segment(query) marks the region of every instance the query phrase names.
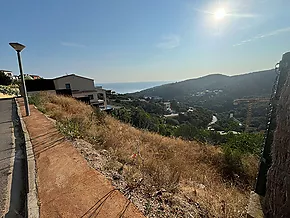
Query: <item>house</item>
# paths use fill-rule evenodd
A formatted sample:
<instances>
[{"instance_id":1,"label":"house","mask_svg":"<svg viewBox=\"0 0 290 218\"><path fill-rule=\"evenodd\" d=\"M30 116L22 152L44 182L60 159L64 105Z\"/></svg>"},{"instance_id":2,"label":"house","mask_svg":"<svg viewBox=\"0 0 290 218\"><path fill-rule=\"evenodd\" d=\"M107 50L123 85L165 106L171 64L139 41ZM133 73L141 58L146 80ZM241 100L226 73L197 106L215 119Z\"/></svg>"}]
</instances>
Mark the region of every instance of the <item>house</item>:
<instances>
[{"instance_id":1,"label":"house","mask_svg":"<svg viewBox=\"0 0 290 218\"><path fill-rule=\"evenodd\" d=\"M34 80L38 79L42 79L40 76L36 75L30 75L33 79Z\"/></svg>"},{"instance_id":2,"label":"house","mask_svg":"<svg viewBox=\"0 0 290 218\"><path fill-rule=\"evenodd\" d=\"M29 75L35 78L31 80L26 80L26 87L28 95L32 95L38 92L43 91L49 92L54 94L58 94L71 96L77 99L85 102L94 106L96 106L102 109L107 109L107 101L106 90L102 89L102 87L94 87L94 80L92 79L73 74L72 74L50 79L40 79L35 75Z\"/></svg>"},{"instance_id":3,"label":"house","mask_svg":"<svg viewBox=\"0 0 290 218\"><path fill-rule=\"evenodd\" d=\"M171 103L169 102L163 102L164 106L164 109L167 111L172 112L171 107Z\"/></svg>"},{"instance_id":4,"label":"house","mask_svg":"<svg viewBox=\"0 0 290 218\"><path fill-rule=\"evenodd\" d=\"M13 74L12 71L6 70L0 70L0 73L4 73L4 74L12 79L13 78Z\"/></svg>"},{"instance_id":5,"label":"house","mask_svg":"<svg viewBox=\"0 0 290 218\"><path fill-rule=\"evenodd\" d=\"M102 109L106 109L107 107L107 103L106 90L105 90L100 87L95 87L93 79L88 78L73 74L69 74L71 75L67 75L59 77L53 79L55 87L56 93L60 94L67 93L71 94L74 98L87 101L92 105L100 107Z\"/></svg>"},{"instance_id":6,"label":"house","mask_svg":"<svg viewBox=\"0 0 290 218\"><path fill-rule=\"evenodd\" d=\"M193 112L197 110L196 109L192 107L188 107L190 108L186 111L189 113L189 112Z\"/></svg>"},{"instance_id":7,"label":"house","mask_svg":"<svg viewBox=\"0 0 290 218\"><path fill-rule=\"evenodd\" d=\"M25 74L23 74L23 75L26 81L27 80L34 80L41 79L43 78L37 75ZM12 77L14 81L15 80L21 80L21 75L16 75Z\"/></svg>"}]
</instances>

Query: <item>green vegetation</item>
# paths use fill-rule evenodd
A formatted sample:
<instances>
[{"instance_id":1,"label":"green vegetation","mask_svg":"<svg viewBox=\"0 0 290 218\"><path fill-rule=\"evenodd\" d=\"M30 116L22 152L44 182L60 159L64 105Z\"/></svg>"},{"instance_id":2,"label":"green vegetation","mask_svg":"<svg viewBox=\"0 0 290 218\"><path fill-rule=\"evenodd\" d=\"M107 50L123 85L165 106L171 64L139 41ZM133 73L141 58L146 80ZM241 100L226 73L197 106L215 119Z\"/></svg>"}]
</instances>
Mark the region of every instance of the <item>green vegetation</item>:
<instances>
[{"instance_id":1,"label":"green vegetation","mask_svg":"<svg viewBox=\"0 0 290 218\"><path fill-rule=\"evenodd\" d=\"M8 86L2 85L0 85L0 93L2 93L6 95L10 95L15 96L19 95L20 92L19 91L18 86L12 85Z\"/></svg>"},{"instance_id":2,"label":"green vegetation","mask_svg":"<svg viewBox=\"0 0 290 218\"><path fill-rule=\"evenodd\" d=\"M249 159L256 160L258 159L261 153L262 146L263 140L263 135L258 133L257 134L251 133L242 133L237 135L229 134L225 136L225 141L222 145L222 148L224 156L224 162L223 171L225 176L231 179L242 181L246 184L250 184L254 180L256 175L251 172L251 166L249 166ZM252 164L258 164L255 160Z\"/></svg>"},{"instance_id":3,"label":"green vegetation","mask_svg":"<svg viewBox=\"0 0 290 218\"><path fill-rule=\"evenodd\" d=\"M39 108L37 109L44 113L46 112L44 106L43 106L45 102L43 102L43 99L42 99L40 94L36 94L28 97L29 104L32 104L36 106L37 107Z\"/></svg>"},{"instance_id":4,"label":"green vegetation","mask_svg":"<svg viewBox=\"0 0 290 218\"><path fill-rule=\"evenodd\" d=\"M182 112L175 118L166 118L162 115L168 114L167 113L162 102L139 100L138 99L128 102L123 102L119 101L120 109L115 109L111 115L123 122L128 123L135 127L148 130L154 132L158 133L165 136L182 136L177 133L181 131L180 127L200 129L205 129L210 121L212 120L212 113L199 107L190 112Z\"/></svg>"}]
</instances>

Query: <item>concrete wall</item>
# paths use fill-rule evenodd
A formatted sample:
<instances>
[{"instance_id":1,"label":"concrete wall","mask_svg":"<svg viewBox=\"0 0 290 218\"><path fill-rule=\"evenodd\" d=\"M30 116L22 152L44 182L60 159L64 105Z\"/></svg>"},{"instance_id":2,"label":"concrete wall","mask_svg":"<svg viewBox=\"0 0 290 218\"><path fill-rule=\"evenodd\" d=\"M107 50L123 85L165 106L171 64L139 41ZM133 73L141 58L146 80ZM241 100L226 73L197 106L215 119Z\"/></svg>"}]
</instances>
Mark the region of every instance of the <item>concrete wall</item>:
<instances>
[{"instance_id":1,"label":"concrete wall","mask_svg":"<svg viewBox=\"0 0 290 218\"><path fill-rule=\"evenodd\" d=\"M84 78L74 75L70 75L66 76L54 79L54 82L56 90L61 89L66 89L66 85L64 84L70 84L71 90L77 90L82 91L93 90L95 89L94 84L94 80L88 78Z\"/></svg>"}]
</instances>

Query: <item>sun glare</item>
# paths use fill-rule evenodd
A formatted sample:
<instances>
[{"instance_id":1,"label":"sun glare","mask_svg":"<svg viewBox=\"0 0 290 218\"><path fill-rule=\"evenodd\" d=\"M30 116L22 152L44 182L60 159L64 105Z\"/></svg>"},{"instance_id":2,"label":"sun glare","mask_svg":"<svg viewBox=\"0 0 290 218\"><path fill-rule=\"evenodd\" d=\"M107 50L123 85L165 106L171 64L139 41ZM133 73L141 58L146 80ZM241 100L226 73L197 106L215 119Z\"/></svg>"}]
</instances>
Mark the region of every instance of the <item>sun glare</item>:
<instances>
[{"instance_id":1,"label":"sun glare","mask_svg":"<svg viewBox=\"0 0 290 218\"><path fill-rule=\"evenodd\" d=\"M217 20L222 19L226 16L226 12L224 8L221 8L217 9L214 13L214 15L215 19L219 19Z\"/></svg>"}]
</instances>

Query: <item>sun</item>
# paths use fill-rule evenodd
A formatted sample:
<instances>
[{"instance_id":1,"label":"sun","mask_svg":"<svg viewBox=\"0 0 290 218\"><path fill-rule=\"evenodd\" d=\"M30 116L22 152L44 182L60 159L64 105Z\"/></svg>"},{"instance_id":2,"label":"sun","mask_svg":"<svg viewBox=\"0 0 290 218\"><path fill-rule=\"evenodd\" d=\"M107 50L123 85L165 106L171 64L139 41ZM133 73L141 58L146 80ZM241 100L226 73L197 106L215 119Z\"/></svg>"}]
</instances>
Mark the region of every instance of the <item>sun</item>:
<instances>
[{"instance_id":1,"label":"sun","mask_svg":"<svg viewBox=\"0 0 290 218\"><path fill-rule=\"evenodd\" d=\"M219 20L224 18L226 16L226 12L224 8L221 8L217 9L214 13L214 15L215 19Z\"/></svg>"}]
</instances>

